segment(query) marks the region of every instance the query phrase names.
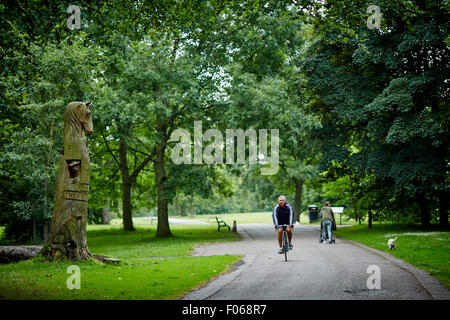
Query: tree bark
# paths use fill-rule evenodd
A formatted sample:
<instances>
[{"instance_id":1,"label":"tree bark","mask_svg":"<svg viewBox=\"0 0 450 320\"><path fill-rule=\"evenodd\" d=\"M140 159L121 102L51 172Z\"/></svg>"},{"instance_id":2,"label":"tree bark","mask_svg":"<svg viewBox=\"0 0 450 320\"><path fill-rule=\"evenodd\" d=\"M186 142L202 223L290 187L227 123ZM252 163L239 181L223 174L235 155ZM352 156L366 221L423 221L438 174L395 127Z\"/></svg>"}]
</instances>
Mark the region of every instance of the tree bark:
<instances>
[{"instance_id":1,"label":"tree bark","mask_svg":"<svg viewBox=\"0 0 450 320\"><path fill-rule=\"evenodd\" d=\"M13 263L33 258L39 253L43 246L0 246L0 264L9 263Z\"/></svg>"},{"instance_id":2,"label":"tree bark","mask_svg":"<svg viewBox=\"0 0 450 320\"><path fill-rule=\"evenodd\" d=\"M417 198L417 202L419 206L420 210L421 220L422 227L426 227L430 226L430 214L428 206L427 201L423 193L419 193Z\"/></svg>"},{"instance_id":3,"label":"tree bark","mask_svg":"<svg viewBox=\"0 0 450 320\"><path fill-rule=\"evenodd\" d=\"M193 205L193 197L191 196L189 200L189 208L190 216L192 217L194 216Z\"/></svg>"},{"instance_id":4,"label":"tree bark","mask_svg":"<svg viewBox=\"0 0 450 320\"><path fill-rule=\"evenodd\" d=\"M359 224L361 224L361 219L358 214L357 205L356 200L354 199L352 200L353 204L355 217L355 221L358 221L359 218ZM353 184L352 180L352 177L350 175L349 181L350 187L351 189Z\"/></svg>"},{"instance_id":5,"label":"tree bark","mask_svg":"<svg viewBox=\"0 0 450 320\"><path fill-rule=\"evenodd\" d=\"M60 258L79 261L93 258L87 246L86 225L88 206L88 196L90 180L90 161L86 138L82 134L88 135L92 134L93 128L88 105L81 102L72 102L67 106L64 117L64 134L63 139L64 147L59 163L57 187L52 215L52 222L48 238L40 254L48 260L54 260Z\"/></svg>"},{"instance_id":6,"label":"tree bark","mask_svg":"<svg viewBox=\"0 0 450 320\"><path fill-rule=\"evenodd\" d=\"M49 179L50 178L46 178L44 184L44 188L43 192L44 198L44 202L43 223L43 240L44 244L48 239L49 233L49 225L50 223L47 212L48 212L47 208L48 198L48 191ZM45 173L46 171L46 176L48 177L48 172L50 164L52 146L53 138L54 122L53 120L50 126L49 141L49 145L47 155L46 166Z\"/></svg>"},{"instance_id":7,"label":"tree bark","mask_svg":"<svg viewBox=\"0 0 450 320\"><path fill-rule=\"evenodd\" d=\"M130 182L125 180L122 184L122 206L123 212L122 216L123 222L123 226L125 231L134 231L134 228L132 218L131 194L131 184Z\"/></svg>"},{"instance_id":8,"label":"tree bark","mask_svg":"<svg viewBox=\"0 0 450 320\"><path fill-rule=\"evenodd\" d=\"M168 205L165 199L165 182L167 178L165 168L165 163L164 159L165 155L166 141L164 136L162 142L158 145L156 153L156 157L154 165L155 167L155 176L158 198L157 202L158 212L158 222L156 234L156 237L172 237L169 225L168 218Z\"/></svg>"},{"instance_id":9,"label":"tree bark","mask_svg":"<svg viewBox=\"0 0 450 320\"><path fill-rule=\"evenodd\" d=\"M109 225L110 223L110 215L109 208L107 206L103 206L105 207L102 207L102 223L105 225Z\"/></svg>"},{"instance_id":10,"label":"tree bark","mask_svg":"<svg viewBox=\"0 0 450 320\"><path fill-rule=\"evenodd\" d=\"M123 212L122 216L123 220L123 227L125 231L134 231L134 228L132 218L131 193L132 181L129 172L128 164L127 159L127 153L128 147L125 141L121 140L119 147L119 151L120 167L122 179L122 208Z\"/></svg>"},{"instance_id":11,"label":"tree bark","mask_svg":"<svg viewBox=\"0 0 450 320\"><path fill-rule=\"evenodd\" d=\"M368 228L371 229L372 227L372 210L369 209L368 212Z\"/></svg>"},{"instance_id":12,"label":"tree bark","mask_svg":"<svg viewBox=\"0 0 450 320\"><path fill-rule=\"evenodd\" d=\"M445 190L440 190L438 194L439 202L439 223L440 227L444 228L448 228L449 227L448 220L448 207L450 194Z\"/></svg>"},{"instance_id":13,"label":"tree bark","mask_svg":"<svg viewBox=\"0 0 450 320\"><path fill-rule=\"evenodd\" d=\"M302 194L303 180L296 178L294 179L295 185L295 189L294 208L294 222L300 222L300 212L301 208Z\"/></svg>"}]
</instances>

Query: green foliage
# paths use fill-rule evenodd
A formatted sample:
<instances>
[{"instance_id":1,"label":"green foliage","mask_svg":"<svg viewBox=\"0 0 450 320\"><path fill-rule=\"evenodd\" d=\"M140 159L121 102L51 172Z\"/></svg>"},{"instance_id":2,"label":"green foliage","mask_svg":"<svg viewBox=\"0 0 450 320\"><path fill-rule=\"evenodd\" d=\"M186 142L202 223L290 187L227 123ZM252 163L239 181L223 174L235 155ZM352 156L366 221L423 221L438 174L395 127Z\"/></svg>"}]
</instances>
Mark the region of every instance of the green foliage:
<instances>
[{"instance_id":1,"label":"green foliage","mask_svg":"<svg viewBox=\"0 0 450 320\"><path fill-rule=\"evenodd\" d=\"M14 121L17 121L13 131L9 135L9 139L4 142L0 156L0 162L3 168L1 176L7 182L1 187L10 187L1 192L12 196L6 201L1 203L1 211L12 219L5 218L6 223L14 223L13 229L19 231L20 221L24 221L22 240L29 236L29 221L33 219L40 223L51 216L52 203L55 191L58 159L62 148L62 116L68 102L81 100L89 98L90 75L87 63L92 56L91 52L83 47L81 37L77 42L54 45L48 45L44 48L31 43L27 47L29 53L23 54L18 52L7 60L16 60L18 65L16 72L3 78L2 85L5 89L4 99L9 105L9 112L14 113ZM10 232L6 232L4 236L9 237Z\"/></svg>"},{"instance_id":2,"label":"green foliage","mask_svg":"<svg viewBox=\"0 0 450 320\"><path fill-rule=\"evenodd\" d=\"M102 218L102 210L101 208L97 208L89 207L88 210L87 219L87 223L90 224L101 224L103 219Z\"/></svg>"},{"instance_id":3,"label":"green foliage","mask_svg":"<svg viewBox=\"0 0 450 320\"><path fill-rule=\"evenodd\" d=\"M330 179L350 174L360 181L373 179L371 184L384 191L384 197L377 197L377 202L382 201L384 208L401 199L415 199L419 204L424 224L427 220L427 211L436 207L434 199L445 202L441 190L448 190L448 150L449 134L447 125L449 117L448 108L443 108L448 98L445 82L449 71L449 52L445 42L448 32L448 21L442 1L430 1L426 3L401 1L395 3L384 1L379 3L383 16L382 31L368 31L363 21L364 16L360 14L367 4L355 1L354 6L343 8L341 1L327 2L326 15L317 17L316 25L322 34L310 51L310 58L305 61L304 69L308 77L308 85L320 97L313 105L314 110L323 115L322 145L328 156L324 158L322 168L326 168ZM367 201L374 199L374 193L364 193ZM394 199L387 197L386 194L393 195ZM359 187L364 190L364 183Z\"/></svg>"},{"instance_id":4,"label":"green foliage","mask_svg":"<svg viewBox=\"0 0 450 320\"><path fill-rule=\"evenodd\" d=\"M38 1L0 5L2 43L0 67L0 223L8 225L5 236L26 242L30 234L30 222L50 217L55 188L58 156L61 151L62 116L68 101L91 100L95 134L89 140L92 169L90 195L91 218L97 222L102 207L109 207L120 215L128 207L142 214L155 208L160 194L165 203L195 207L195 212L222 212L270 209L278 195L285 194L301 213L310 204L327 200L346 207L345 213L352 217L354 208L364 217L371 208L374 219L411 222L444 221L448 210L450 110L448 106L449 53L448 40L448 12L444 1L376 1L382 12L381 30L369 30L366 24L368 3L363 1L259 1L121 1L80 2L82 29L70 31L66 26L68 1L45 5ZM280 165L277 175L263 176L259 174L260 165L236 166L174 165L169 158L174 144L168 141L171 133L180 127L192 133L193 122L201 120L204 128L215 128L223 132L229 128L280 130ZM161 184L156 181L156 152L162 144L165 175Z\"/></svg>"}]
</instances>

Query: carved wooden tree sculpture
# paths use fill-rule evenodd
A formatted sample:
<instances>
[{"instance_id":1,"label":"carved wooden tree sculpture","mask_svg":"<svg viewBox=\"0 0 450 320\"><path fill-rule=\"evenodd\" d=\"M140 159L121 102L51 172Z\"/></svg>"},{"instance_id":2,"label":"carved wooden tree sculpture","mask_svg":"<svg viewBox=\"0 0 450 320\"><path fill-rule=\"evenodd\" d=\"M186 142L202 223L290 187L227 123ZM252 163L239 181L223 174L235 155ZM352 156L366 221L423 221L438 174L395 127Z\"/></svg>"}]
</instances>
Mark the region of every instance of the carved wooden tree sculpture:
<instances>
[{"instance_id":1,"label":"carved wooden tree sculpture","mask_svg":"<svg viewBox=\"0 0 450 320\"><path fill-rule=\"evenodd\" d=\"M87 145L87 141L83 134L87 136L91 135L93 131L93 126L89 107L90 103L76 102L70 102L65 110L64 121L63 153L59 162L58 181L55 199L55 203L52 214L52 223L48 239L40 253L49 260L60 258L75 260L84 260L92 257L87 245L86 225L88 206L88 197L90 178L90 160Z\"/></svg>"}]
</instances>

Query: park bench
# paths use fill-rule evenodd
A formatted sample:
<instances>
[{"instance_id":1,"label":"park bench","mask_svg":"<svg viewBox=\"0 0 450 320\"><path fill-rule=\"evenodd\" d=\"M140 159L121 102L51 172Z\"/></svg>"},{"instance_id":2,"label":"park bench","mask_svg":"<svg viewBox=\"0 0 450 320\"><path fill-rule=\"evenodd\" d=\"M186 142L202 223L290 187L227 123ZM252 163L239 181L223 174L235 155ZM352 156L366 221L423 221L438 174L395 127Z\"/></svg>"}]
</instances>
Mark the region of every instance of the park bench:
<instances>
[{"instance_id":1,"label":"park bench","mask_svg":"<svg viewBox=\"0 0 450 320\"><path fill-rule=\"evenodd\" d=\"M219 220L218 217L215 217L216 220L218 225L218 231L220 231L220 228L223 227L228 227L229 232L230 230L230 226L226 224L226 222L222 220Z\"/></svg>"}]
</instances>

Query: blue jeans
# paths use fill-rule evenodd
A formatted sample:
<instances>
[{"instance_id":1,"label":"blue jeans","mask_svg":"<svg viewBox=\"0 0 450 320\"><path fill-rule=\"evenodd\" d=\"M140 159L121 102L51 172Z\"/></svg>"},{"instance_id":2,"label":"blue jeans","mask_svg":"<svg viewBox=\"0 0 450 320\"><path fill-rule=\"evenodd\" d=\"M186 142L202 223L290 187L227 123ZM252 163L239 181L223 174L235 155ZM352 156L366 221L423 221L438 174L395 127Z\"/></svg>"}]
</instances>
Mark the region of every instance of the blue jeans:
<instances>
[{"instance_id":1,"label":"blue jeans","mask_svg":"<svg viewBox=\"0 0 450 320\"><path fill-rule=\"evenodd\" d=\"M326 233L328 233L329 240L331 243L331 237L332 221L323 221L322 236L323 241L327 240L326 239Z\"/></svg>"}]
</instances>

